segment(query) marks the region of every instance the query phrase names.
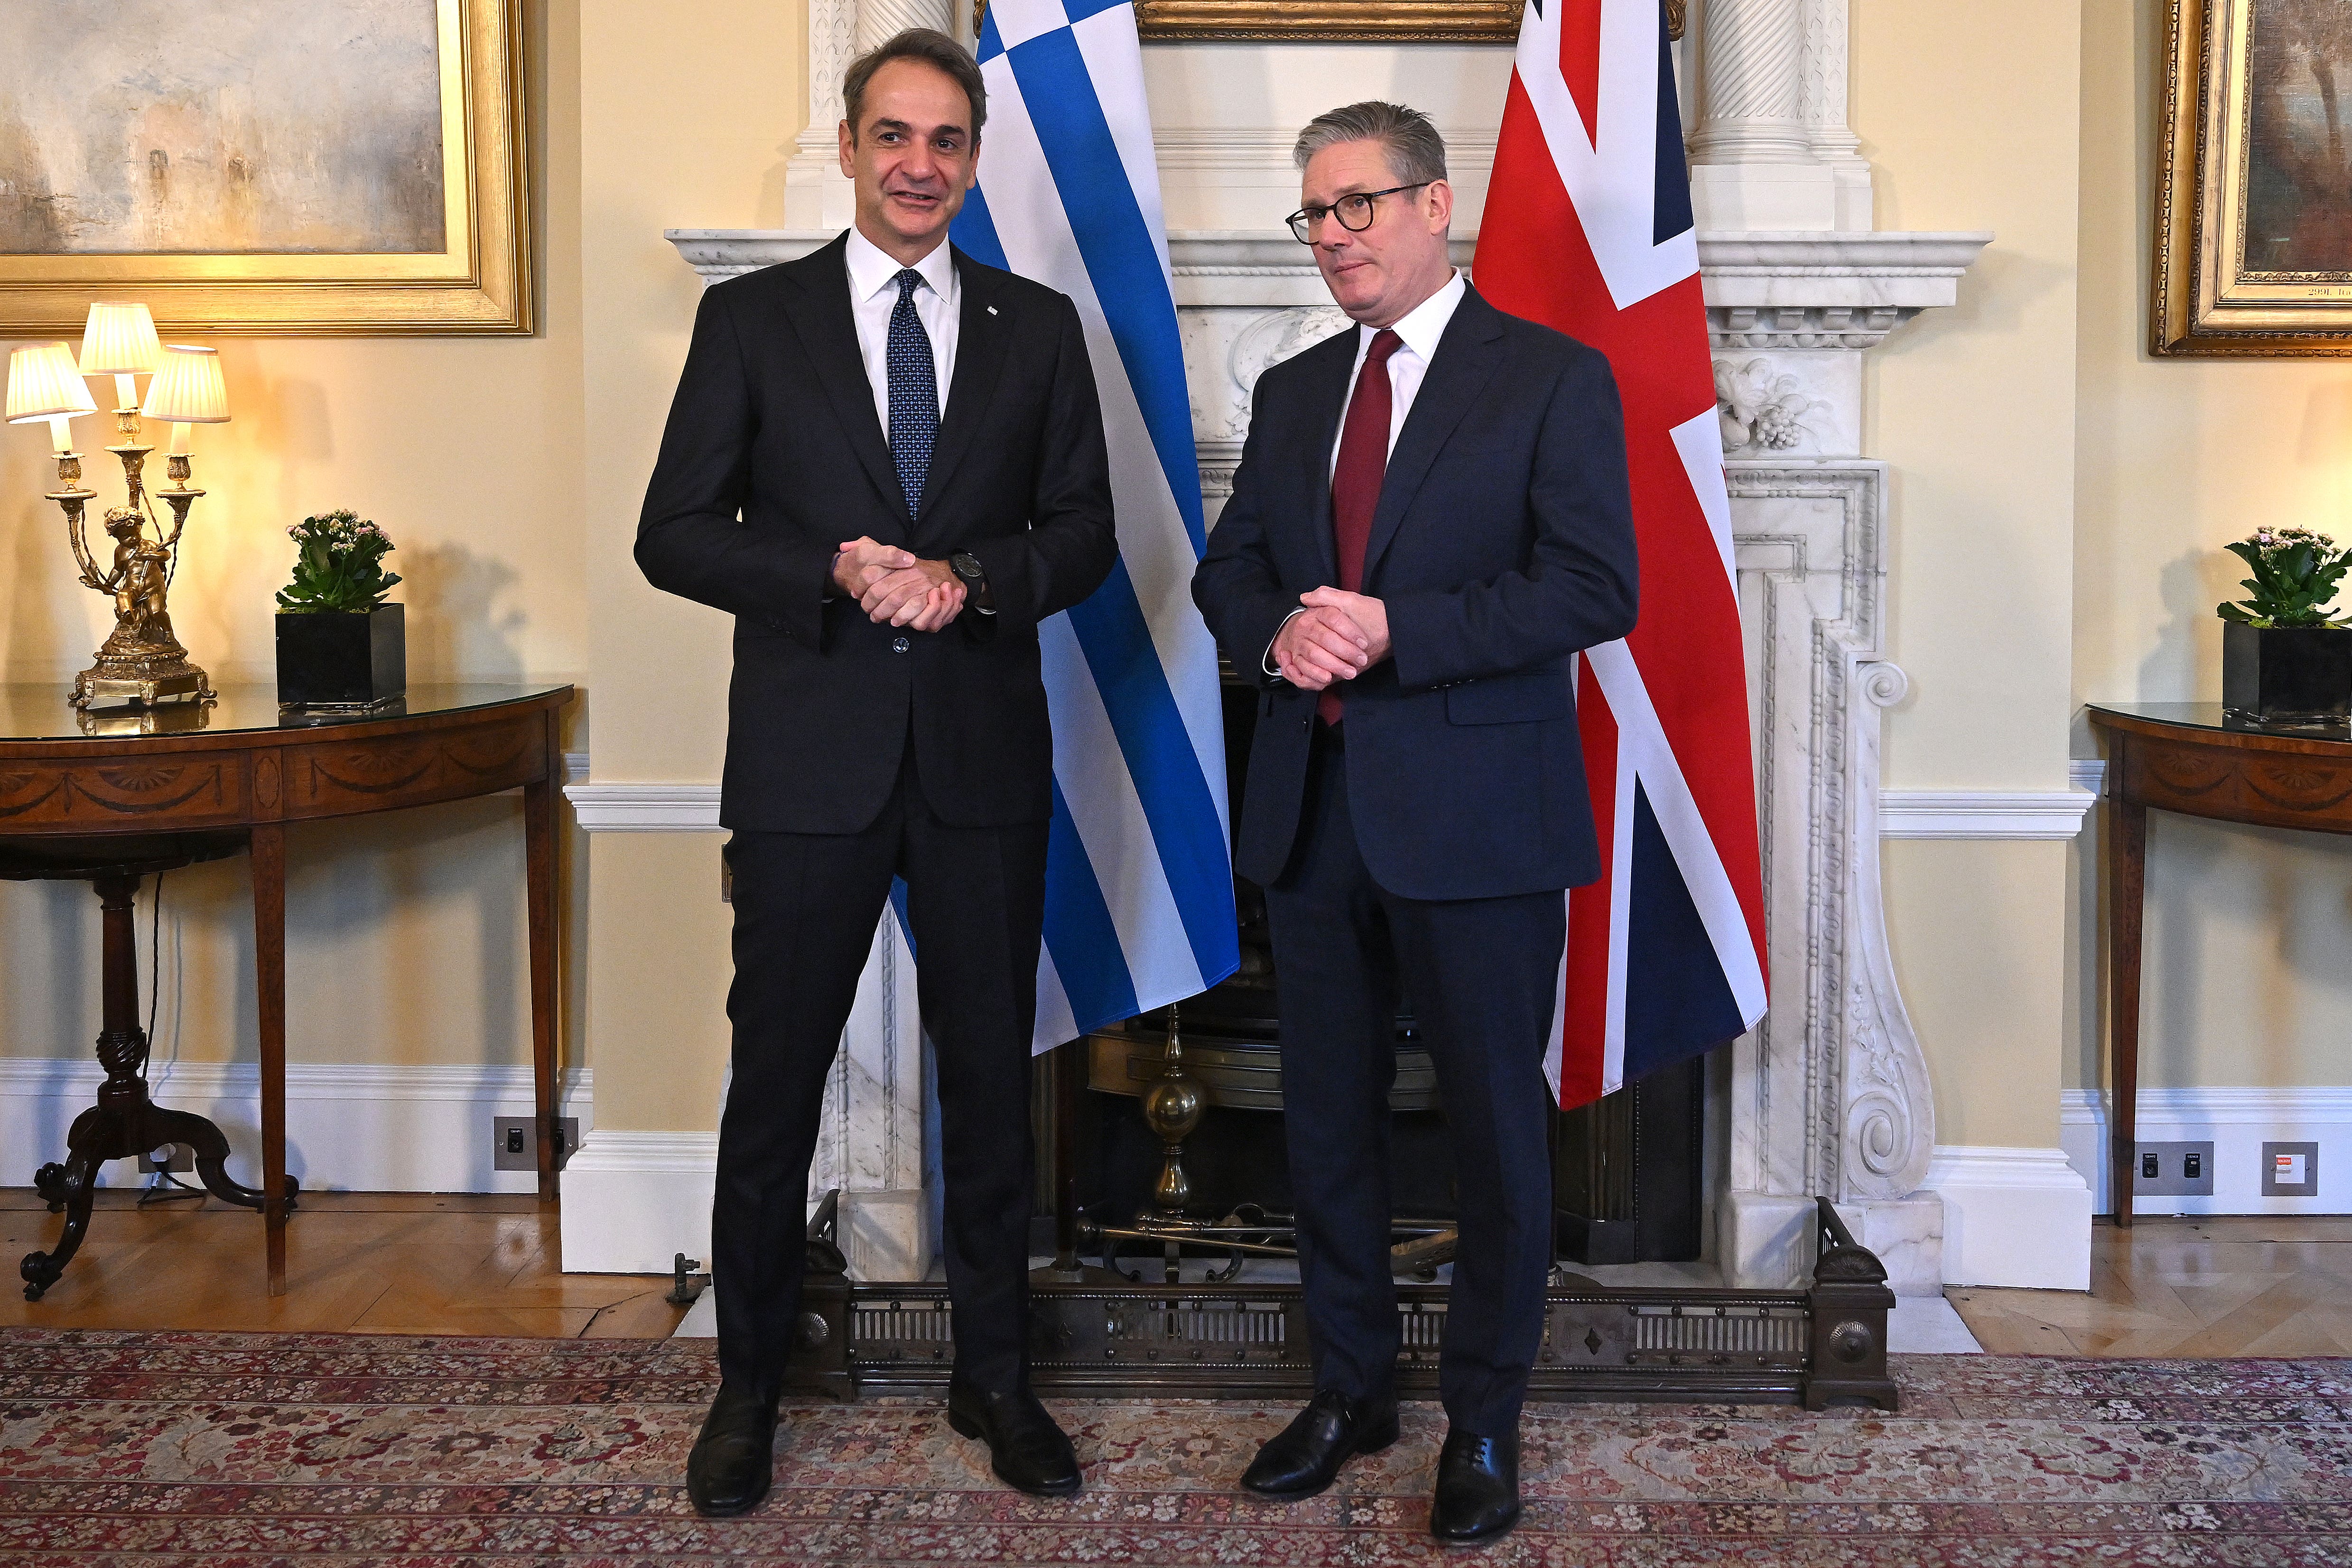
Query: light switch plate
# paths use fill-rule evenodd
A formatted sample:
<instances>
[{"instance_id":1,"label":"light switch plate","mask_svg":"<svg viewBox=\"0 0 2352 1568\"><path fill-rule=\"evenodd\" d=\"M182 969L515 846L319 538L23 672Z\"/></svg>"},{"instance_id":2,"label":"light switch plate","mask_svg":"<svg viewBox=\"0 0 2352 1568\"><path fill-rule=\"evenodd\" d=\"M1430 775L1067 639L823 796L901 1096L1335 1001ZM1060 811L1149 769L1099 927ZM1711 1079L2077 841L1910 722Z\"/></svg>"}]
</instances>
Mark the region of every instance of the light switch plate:
<instances>
[{"instance_id":1,"label":"light switch plate","mask_svg":"<svg viewBox=\"0 0 2352 1568\"><path fill-rule=\"evenodd\" d=\"M2316 1142L2265 1142L2262 1146L2261 1196L2268 1197L2315 1198L2318 1195L2317 1146Z\"/></svg>"},{"instance_id":2,"label":"light switch plate","mask_svg":"<svg viewBox=\"0 0 2352 1568\"><path fill-rule=\"evenodd\" d=\"M2134 1197L2213 1197L2215 1143L2208 1142L2138 1142L2132 1167ZM2157 1175L2147 1175L2149 1156L2156 1156Z\"/></svg>"},{"instance_id":3,"label":"light switch plate","mask_svg":"<svg viewBox=\"0 0 2352 1568\"><path fill-rule=\"evenodd\" d=\"M499 1117L494 1119L494 1170L533 1171L537 1169L535 1117ZM578 1117L558 1118L559 1146L556 1152L555 1168L562 1171L579 1141Z\"/></svg>"}]
</instances>

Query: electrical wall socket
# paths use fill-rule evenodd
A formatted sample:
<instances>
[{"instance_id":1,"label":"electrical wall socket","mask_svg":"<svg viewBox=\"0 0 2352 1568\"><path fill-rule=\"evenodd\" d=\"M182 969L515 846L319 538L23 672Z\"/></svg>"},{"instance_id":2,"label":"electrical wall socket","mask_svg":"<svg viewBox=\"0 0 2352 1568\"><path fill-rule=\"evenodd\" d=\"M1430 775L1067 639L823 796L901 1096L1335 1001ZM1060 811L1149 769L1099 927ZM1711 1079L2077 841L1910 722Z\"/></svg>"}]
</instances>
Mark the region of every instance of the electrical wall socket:
<instances>
[{"instance_id":1,"label":"electrical wall socket","mask_svg":"<svg viewBox=\"0 0 2352 1568\"><path fill-rule=\"evenodd\" d=\"M2317 1142L2265 1142L2263 1145L2260 1195L2266 1197L2315 1198L2318 1197Z\"/></svg>"},{"instance_id":2,"label":"electrical wall socket","mask_svg":"<svg viewBox=\"0 0 2352 1568\"><path fill-rule=\"evenodd\" d=\"M144 1176L164 1170L173 1173L189 1173L194 1171L193 1153L187 1145L172 1145L138 1155L137 1166L139 1173ZM152 1156L157 1152L165 1153L166 1162L159 1163Z\"/></svg>"},{"instance_id":3,"label":"electrical wall socket","mask_svg":"<svg viewBox=\"0 0 2352 1568\"><path fill-rule=\"evenodd\" d=\"M533 1171L537 1170L536 1118L528 1117L499 1117L494 1119L494 1170ZM556 1151L555 1168L562 1171L579 1141L578 1117L561 1117L557 1123L558 1147Z\"/></svg>"},{"instance_id":4,"label":"electrical wall socket","mask_svg":"<svg viewBox=\"0 0 2352 1568\"><path fill-rule=\"evenodd\" d=\"M2133 1166L2134 1197L2210 1197L2214 1195L2215 1143L2210 1142L2138 1143Z\"/></svg>"}]
</instances>

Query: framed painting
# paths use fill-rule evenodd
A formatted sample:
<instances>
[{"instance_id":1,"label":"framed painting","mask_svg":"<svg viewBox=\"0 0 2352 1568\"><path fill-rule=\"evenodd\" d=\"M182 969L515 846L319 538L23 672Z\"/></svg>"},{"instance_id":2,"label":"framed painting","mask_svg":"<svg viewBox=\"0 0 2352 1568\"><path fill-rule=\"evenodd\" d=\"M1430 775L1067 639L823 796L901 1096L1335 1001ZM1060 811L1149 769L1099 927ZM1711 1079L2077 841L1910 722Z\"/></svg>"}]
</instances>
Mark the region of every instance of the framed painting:
<instances>
[{"instance_id":1,"label":"framed painting","mask_svg":"<svg viewBox=\"0 0 2352 1568\"><path fill-rule=\"evenodd\" d=\"M2151 309L2151 352L2160 356L2352 356L2352 6L2342 0L2170 0L2158 153Z\"/></svg>"},{"instance_id":2,"label":"framed painting","mask_svg":"<svg viewBox=\"0 0 2352 1568\"><path fill-rule=\"evenodd\" d=\"M1396 42L1514 43L1519 31L1522 0L1135 0L1139 36L1150 41ZM1680 38L1687 0L1664 0L1673 37Z\"/></svg>"},{"instance_id":3,"label":"framed painting","mask_svg":"<svg viewBox=\"0 0 2352 1568\"><path fill-rule=\"evenodd\" d=\"M532 258L520 0L110 0L103 8L37 0L0 0L0 337L74 333L94 296L137 298L166 329L266 334L527 333L532 329Z\"/></svg>"}]
</instances>

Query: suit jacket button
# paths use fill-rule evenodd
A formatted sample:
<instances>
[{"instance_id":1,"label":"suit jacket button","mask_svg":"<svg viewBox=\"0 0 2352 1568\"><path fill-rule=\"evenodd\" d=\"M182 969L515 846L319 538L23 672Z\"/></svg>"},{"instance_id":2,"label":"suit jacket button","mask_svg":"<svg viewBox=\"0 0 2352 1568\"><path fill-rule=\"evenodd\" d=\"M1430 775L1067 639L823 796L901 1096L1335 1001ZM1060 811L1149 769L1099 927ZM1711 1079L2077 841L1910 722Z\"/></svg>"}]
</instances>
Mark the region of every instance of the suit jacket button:
<instances>
[{"instance_id":1,"label":"suit jacket button","mask_svg":"<svg viewBox=\"0 0 2352 1568\"><path fill-rule=\"evenodd\" d=\"M908 652L911 645L908 638L902 636L895 638L891 645L893 653L904 653Z\"/></svg>"}]
</instances>

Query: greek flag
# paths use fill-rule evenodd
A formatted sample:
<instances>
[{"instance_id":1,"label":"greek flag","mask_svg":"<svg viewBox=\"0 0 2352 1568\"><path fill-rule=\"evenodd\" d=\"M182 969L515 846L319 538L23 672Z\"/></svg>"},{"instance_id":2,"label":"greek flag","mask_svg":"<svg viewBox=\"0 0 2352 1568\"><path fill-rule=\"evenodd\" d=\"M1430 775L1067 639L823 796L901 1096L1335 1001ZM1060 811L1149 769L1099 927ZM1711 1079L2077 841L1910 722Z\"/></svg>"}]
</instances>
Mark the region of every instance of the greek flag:
<instances>
[{"instance_id":1,"label":"greek flag","mask_svg":"<svg viewBox=\"0 0 2352 1568\"><path fill-rule=\"evenodd\" d=\"M1084 321L1107 428L1121 559L1092 598L1039 629L1055 739L1055 783L1034 1050L1045 1051L1098 1027L1199 993L1238 967L1219 687L1213 643L1189 601L1189 580L1205 544L1203 512L1136 25L1127 0L992 0L977 45L990 110L980 154L981 181L955 221L950 236L968 255L1068 294Z\"/></svg>"}]
</instances>

